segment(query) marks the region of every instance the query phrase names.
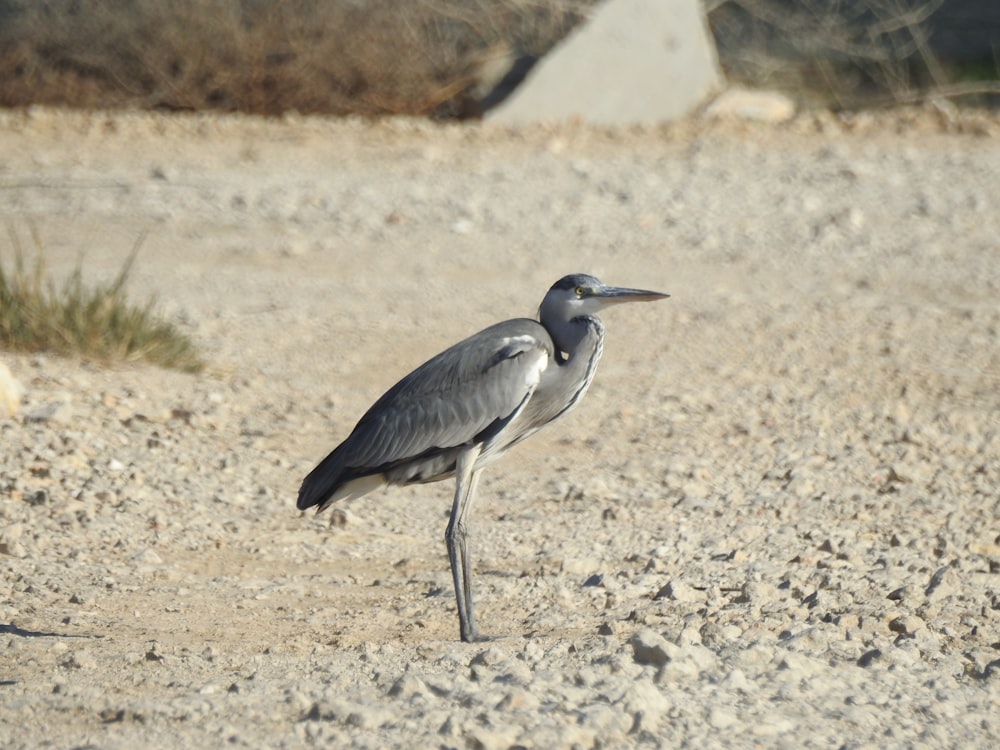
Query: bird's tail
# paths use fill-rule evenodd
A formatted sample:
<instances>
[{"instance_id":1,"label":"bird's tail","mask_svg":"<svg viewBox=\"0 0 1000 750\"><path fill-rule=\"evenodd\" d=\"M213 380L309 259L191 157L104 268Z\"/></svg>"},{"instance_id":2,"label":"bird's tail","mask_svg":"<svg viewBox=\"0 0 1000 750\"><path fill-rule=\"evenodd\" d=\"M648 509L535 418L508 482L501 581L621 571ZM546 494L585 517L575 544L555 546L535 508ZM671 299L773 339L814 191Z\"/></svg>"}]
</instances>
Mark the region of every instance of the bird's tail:
<instances>
[{"instance_id":1,"label":"bird's tail","mask_svg":"<svg viewBox=\"0 0 1000 750\"><path fill-rule=\"evenodd\" d=\"M342 457L339 450L334 450L315 467L305 478L300 486L297 503L297 508L302 511L314 506L320 506L319 510L325 508L343 482L341 478L344 469Z\"/></svg>"},{"instance_id":2,"label":"bird's tail","mask_svg":"<svg viewBox=\"0 0 1000 750\"><path fill-rule=\"evenodd\" d=\"M364 495L386 484L388 479L385 474L379 471L363 473L345 466L343 445L341 445L316 466L304 479L299 491L297 509L304 510L318 505L317 512L321 512L338 500L356 498Z\"/></svg>"}]
</instances>

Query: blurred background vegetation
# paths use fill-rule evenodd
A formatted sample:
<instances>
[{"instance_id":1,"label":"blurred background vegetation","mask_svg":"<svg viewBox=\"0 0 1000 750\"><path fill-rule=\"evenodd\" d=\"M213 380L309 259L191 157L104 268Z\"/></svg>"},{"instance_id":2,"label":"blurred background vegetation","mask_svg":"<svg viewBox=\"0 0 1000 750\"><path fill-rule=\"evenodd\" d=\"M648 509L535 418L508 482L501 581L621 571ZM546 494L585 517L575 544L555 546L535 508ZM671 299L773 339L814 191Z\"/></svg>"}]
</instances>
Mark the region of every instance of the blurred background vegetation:
<instances>
[{"instance_id":1,"label":"blurred background vegetation","mask_svg":"<svg viewBox=\"0 0 1000 750\"><path fill-rule=\"evenodd\" d=\"M378 115L399 114L459 117L479 115L489 91L512 69L522 72L585 18L597 0L171 0L0 0L0 106L15 107L37 104L75 107L229 111L273 115L285 112ZM723 68L731 81L783 90L803 104L843 109L914 101L931 95L965 103L996 105L1000 91L1000 1L965 0L703 0Z\"/></svg>"},{"instance_id":2,"label":"blurred background vegetation","mask_svg":"<svg viewBox=\"0 0 1000 750\"><path fill-rule=\"evenodd\" d=\"M704 0L724 68L729 77L755 86L777 88L794 96L800 104L846 109L907 103L929 98L949 98L958 104L994 106L1000 103L1000 2L971 0L724 0Z\"/></svg>"}]
</instances>

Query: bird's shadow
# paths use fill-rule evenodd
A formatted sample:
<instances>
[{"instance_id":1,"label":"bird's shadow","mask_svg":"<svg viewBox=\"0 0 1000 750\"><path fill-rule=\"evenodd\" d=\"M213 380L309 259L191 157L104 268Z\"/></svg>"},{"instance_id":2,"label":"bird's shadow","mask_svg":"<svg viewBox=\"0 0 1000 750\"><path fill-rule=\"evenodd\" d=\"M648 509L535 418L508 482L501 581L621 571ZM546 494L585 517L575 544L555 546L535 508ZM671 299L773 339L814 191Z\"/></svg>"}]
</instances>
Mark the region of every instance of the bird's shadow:
<instances>
[{"instance_id":1,"label":"bird's shadow","mask_svg":"<svg viewBox=\"0 0 1000 750\"><path fill-rule=\"evenodd\" d=\"M23 637L48 637L71 638L102 638L105 636L98 634L86 634L72 633L48 632L28 630L19 627L13 624L4 624L0 623L0 634L5 634Z\"/></svg>"},{"instance_id":2,"label":"bird's shadow","mask_svg":"<svg viewBox=\"0 0 1000 750\"><path fill-rule=\"evenodd\" d=\"M0 623L0 634L4 634L30 638L43 637L74 638L102 638L105 636L98 634L77 634L53 632L35 631L21 628L11 623ZM18 684L17 680L0 679L0 686L9 686Z\"/></svg>"}]
</instances>

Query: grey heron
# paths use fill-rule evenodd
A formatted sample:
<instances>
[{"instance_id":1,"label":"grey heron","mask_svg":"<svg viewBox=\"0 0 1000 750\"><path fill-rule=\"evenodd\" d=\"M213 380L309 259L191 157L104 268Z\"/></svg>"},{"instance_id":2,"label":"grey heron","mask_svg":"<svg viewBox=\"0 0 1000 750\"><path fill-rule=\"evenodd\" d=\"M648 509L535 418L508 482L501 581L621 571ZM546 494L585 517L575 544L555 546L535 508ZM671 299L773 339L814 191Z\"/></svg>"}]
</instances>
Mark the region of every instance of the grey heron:
<instances>
[{"instance_id":1,"label":"grey heron","mask_svg":"<svg viewBox=\"0 0 1000 750\"><path fill-rule=\"evenodd\" d=\"M589 274L572 274L560 279L549 289L540 306L538 320L521 318L498 323L460 342L426 362L393 386L366 412L349 436L306 476L299 491L297 506L300 511L318 505L317 513L341 499L359 497L381 486L431 482L455 476L456 490L445 537L457 602L461 639L466 642L480 640L473 609L472 570L466 526L481 469L516 444L576 406L590 385L603 349L604 326L595 314L610 304L657 300L670 296L659 292L609 286Z\"/></svg>"}]
</instances>

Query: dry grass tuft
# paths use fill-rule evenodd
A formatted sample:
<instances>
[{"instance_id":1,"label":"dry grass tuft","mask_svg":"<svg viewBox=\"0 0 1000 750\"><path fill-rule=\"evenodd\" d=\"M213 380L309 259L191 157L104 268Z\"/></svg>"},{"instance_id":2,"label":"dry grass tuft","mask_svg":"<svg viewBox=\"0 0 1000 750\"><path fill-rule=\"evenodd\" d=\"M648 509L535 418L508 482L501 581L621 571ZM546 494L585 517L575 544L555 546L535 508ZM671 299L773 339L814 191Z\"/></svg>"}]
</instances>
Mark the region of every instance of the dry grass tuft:
<instances>
[{"instance_id":1,"label":"dry grass tuft","mask_svg":"<svg viewBox=\"0 0 1000 750\"><path fill-rule=\"evenodd\" d=\"M41 251L32 271L25 268L19 240L12 228L7 227L14 249L13 269L8 269L0 258L0 346L15 351L51 351L62 354L78 354L104 361L119 360L141 360L162 366L187 372L198 372L205 366L191 341L171 324L158 318L153 311L151 302L137 307L127 300L124 286L142 241L138 241L117 276L111 283L89 287L84 282L79 264L60 289L46 278L44 261Z\"/></svg>"}]
</instances>

